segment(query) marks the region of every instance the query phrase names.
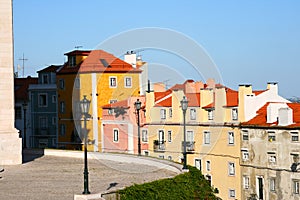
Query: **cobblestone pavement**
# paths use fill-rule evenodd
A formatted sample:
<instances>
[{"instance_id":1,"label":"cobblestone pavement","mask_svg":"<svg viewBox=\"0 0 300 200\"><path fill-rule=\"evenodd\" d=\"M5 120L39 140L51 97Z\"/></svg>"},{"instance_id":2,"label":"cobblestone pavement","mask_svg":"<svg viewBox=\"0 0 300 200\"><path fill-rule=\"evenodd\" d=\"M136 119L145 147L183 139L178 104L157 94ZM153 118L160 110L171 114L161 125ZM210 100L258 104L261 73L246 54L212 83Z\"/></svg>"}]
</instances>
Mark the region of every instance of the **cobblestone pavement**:
<instances>
[{"instance_id":1,"label":"cobblestone pavement","mask_svg":"<svg viewBox=\"0 0 300 200\"><path fill-rule=\"evenodd\" d=\"M83 159L51 156L43 156L31 161L27 162L21 165L13 166L5 166L5 171L0 174L0 200L71 200L74 198L74 194L81 194L83 190ZM137 183L141 183L168 177L171 177L177 175L175 173L164 169L160 169L146 165L141 164L123 163L116 161L89 159L89 190L93 193L101 193L110 191ZM116 186L110 188L111 184Z\"/></svg>"}]
</instances>

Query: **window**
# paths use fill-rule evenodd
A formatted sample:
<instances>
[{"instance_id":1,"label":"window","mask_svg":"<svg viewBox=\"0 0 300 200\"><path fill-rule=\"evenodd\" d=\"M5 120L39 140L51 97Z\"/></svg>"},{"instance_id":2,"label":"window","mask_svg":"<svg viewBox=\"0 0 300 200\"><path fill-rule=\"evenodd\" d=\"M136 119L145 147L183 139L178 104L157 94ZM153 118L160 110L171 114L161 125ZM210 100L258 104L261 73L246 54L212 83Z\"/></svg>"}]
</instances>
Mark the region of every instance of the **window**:
<instances>
[{"instance_id":1,"label":"window","mask_svg":"<svg viewBox=\"0 0 300 200\"><path fill-rule=\"evenodd\" d=\"M18 107L15 107L15 119L22 119L22 110L20 106L16 106Z\"/></svg>"},{"instance_id":2,"label":"window","mask_svg":"<svg viewBox=\"0 0 300 200\"><path fill-rule=\"evenodd\" d=\"M109 116L110 115L113 115L114 111L113 107L112 109L111 107L108 111ZM113 104L114 103L118 101L114 99L113 100L112 98L109 102L109 104Z\"/></svg>"},{"instance_id":3,"label":"window","mask_svg":"<svg viewBox=\"0 0 300 200\"><path fill-rule=\"evenodd\" d=\"M65 136L66 130L65 124L61 124L60 127L60 134L61 136Z\"/></svg>"},{"instance_id":4,"label":"window","mask_svg":"<svg viewBox=\"0 0 300 200\"><path fill-rule=\"evenodd\" d=\"M132 86L132 78L130 77L125 77L124 80L125 84L125 88L131 88Z\"/></svg>"},{"instance_id":5,"label":"window","mask_svg":"<svg viewBox=\"0 0 300 200\"><path fill-rule=\"evenodd\" d=\"M47 107L47 94L39 94L38 97L39 107Z\"/></svg>"},{"instance_id":6,"label":"window","mask_svg":"<svg viewBox=\"0 0 300 200\"><path fill-rule=\"evenodd\" d=\"M172 141L172 131L170 129L168 132L168 142L171 143Z\"/></svg>"},{"instance_id":7,"label":"window","mask_svg":"<svg viewBox=\"0 0 300 200\"><path fill-rule=\"evenodd\" d=\"M238 120L238 109L237 108L233 108L232 111L232 120Z\"/></svg>"},{"instance_id":8,"label":"window","mask_svg":"<svg viewBox=\"0 0 300 200\"><path fill-rule=\"evenodd\" d=\"M168 160L172 160L172 156L168 156Z\"/></svg>"},{"instance_id":9,"label":"window","mask_svg":"<svg viewBox=\"0 0 300 200\"><path fill-rule=\"evenodd\" d=\"M249 176L243 176L243 188L245 189L249 189L250 181L250 180Z\"/></svg>"},{"instance_id":10,"label":"window","mask_svg":"<svg viewBox=\"0 0 300 200\"><path fill-rule=\"evenodd\" d=\"M210 144L210 132L208 131L204 131L204 144Z\"/></svg>"},{"instance_id":11,"label":"window","mask_svg":"<svg viewBox=\"0 0 300 200\"><path fill-rule=\"evenodd\" d=\"M46 75L45 73L42 77L42 84L48 84L49 82L47 73Z\"/></svg>"},{"instance_id":12,"label":"window","mask_svg":"<svg viewBox=\"0 0 300 200\"><path fill-rule=\"evenodd\" d=\"M248 141L249 139L249 135L248 130L242 130L242 137L243 141Z\"/></svg>"},{"instance_id":13,"label":"window","mask_svg":"<svg viewBox=\"0 0 300 200\"><path fill-rule=\"evenodd\" d=\"M234 132L228 132L228 144L233 145L234 143Z\"/></svg>"},{"instance_id":14,"label":"window","mask_svg":"<svg viewBox=\"0 0 300 200\"><path fill-rule=\"evenodd\" d=\"M230 176L234 176L235 174L235 164L233 162L229 162L228 167L229 174Z\"/></svg>"},{"instance_id":15,"label":"window","mask_svg":"<svg viewBox=\"0 0 300 200\"><path fill-rule=\"evenodd\" d=\"M298 142L299 140L299 133L297 132L291 132L291 138L292 142Z\"/></svg>"},{"instance_id":16,"label":"window","mask_svg":"<svg viewBox=\"0 0 300 200\"><path fill-rule=\"evenodd\" d=\"M52 103L56 103L57 102L57 98L56 95L52 95Z\"/></svg>"},{"instance_id":17,"label":"window","mask_svg":"<svg viewBox=\"0 0 300 200\"><path fill-rule=\"evenodd\" d=\"M196 120L196 109L192 108L190 110L190 120Z\"/></svg>"},{"instance_id":18,"label":"window","mask_svg":"<svg viewBox=\"0 0 300 200\"><path fill-rule=\"evenodd\" d=\"M75 66L76 64L76 56L69 56L69 66Z\"/></svg>"},{"instance_id":19,"label":"window","mask_svg":"<svg viewBox=\"0 0 300 200\"><path fill-rule=\"evenodd\" d=\"M195 167L199 170L201 171L202 169L201 163L201 159L195 159Z\"/></svg>"},{"instance_id":20,"label":"window","mask_svg":"<svg viewBox=\"0 0 300 200\"><path fill-rule=\"evenodd\" d=\"M210 161L206 161L206 170L209 171L211 170L211 165Z\"/></svg>"},{"instance_id":21,"label":"window","mask_svg":"<svg viewBox=\"0 0 300 200\"><path fill-rule=\"evenodd\" d=\"M56 125L57 121L57 118L56 117L52 117L52 125Z\"/></svg>"},{"instance_id":22,"label":"window","mask_svg":"<svg viewBox=\"0 0 300 200\"><path fill-rule=\"evenodd\" d=\"M229 198L235 198L235 190L234 189L230 189L229 192Z\"/></svg>"},{"instance_id":23,"label":"window","mask_svg":"<svg viewBox=\"0 0 300 200\"><path fill-rule=\"evenodd\" d=\"M208 110L208 120L213 120L213 110Z\"/></svg>"},{"instance_id":24,"label":"window","mask_svg":"<svg viewBox=\"0 0 300 200\"><path fill-rule=\"evenodd\" d=\"M143 150L145 156L149 156L149 151L147 150Z\"/></svg>"},{"instance_id":25,"label":"window","mask_svg":"<svg viewBox=\"0 0 300 200\"><path fill-rule=\"evenodd\" d=\"M59 82L59 88L63 90L64 88L65 90L65 83L64 79L60 79Z\"/></svg>"},{"instance_id":26,"label":"window","mask_svg":"<svg viewBox=\"0 0 300 200\"><path fill-rule=\"evenodd\" d=\"M47 122L47 118L45 117L40 117L39 122L39 124L40 128L44 129L47 128L48 123Z\"/></svg>"},{"instance_id":27,"label":"window","mask_svg":"<svg viewBox=\"0 0 300 200\"><path fill-rule=\"evenodd\" d=\"M249 159L249 153L247 149L243 149L241 150L242 156L242 160L244 161L248 161Z\"/></svg>"},{"instance_id":28,"label":"window","mask_svg":"<svg viewBox=\"0 0 300 200\"><path fill-rule=\"evenodd\" d=\"M109 83L111 88L113 88L117 87L117 78L115 77L109 77Z\"/></svg>"},{"instance_id":29,"label":"window","mask_svg":"<svg viewBox=\"0 0 300 200\"><path fill-rule=\"evenodd\" d=\"M117 129L113 129L113 141L115 142L119 142L119 130Z\"/></svg>"},{"instance_id":30,"label":"window","mask_svg":"<svg viewBox=\"0 0 300 200\"><path fill-rule=\"evenodd\" d=\"M164 159L164 155L159 155L160 160L161 159Z\"/></svg>"},{"instance_id":31,"label":"window","mask_svg":"<svg viewBox=\"0 0 300 200\"><path fill-rule=\"evenodd\" d=\"M190 130L188 131L186 131L186 141L189 142L194 142L194 132Z\"/></svg>"},{"instance_id":32,"label":"window","mask_svg":"<svg viewBox=\"0 0 300 200\"><path fill-rule=\"evenodd\" d=\"M166 110L165 109L161 109L160 111L160 115L161 119L166 119Z\"/></svg>"},{"instance_id":33,"label":"window","mask_svg":"<svg viewBox=\"0 0 300 200\"><path fill-rule=\"evenodd\" d=\"M62 101L60 103L60 112L63 113L65 112L65 103L66 102Z\"/></svg>"},{"instance_id":34,"label":"window","mask_svg":"<svg viewBox=\"0 0 300 200\"><path fill-rule=\"evenodd\" d=\"M172 108L169 108L169 118L172 118Z\"/></svg>"},{"instance_id":35,"label":"window","mask_svg":"<svg viewBox=\"0 0 300 200\"><path fill-rule=\"evenodd\" d=\"M206 179L208 182L211 187L211 183L212 179L211 175L206 175Z\"/></svg>"},{"instance_id":36,"label":"window","mask_svg":"<svg viewBox=\"0 0 300 200\"><path fill-rule=\"evenodd\" d=\"M275 183L275 178L270 178L270 190L271 192L275 192L275 185L276 181Z\"/></svg>"},{"instance_id":37,"label":"window","mask_svg":"<svg viewBox=\"0 0 300 200\"><path fill-rule=\"evenodd\" d=\"M268 131L268 141L273 142L271 141L276 141L275 132L273 131Z\"/></svg>"},{"instance_id":38,"label":"window","mask_svg":"<svg viewBox=\"0 0 300 200\"><path fill-rule=\"evenodd\" d=\"M148 134L147 130L143 129L145 130L142 130L142 142L148 142Z\"/></svg>"},{"instance_id":39,"label":"window","mask_svg":"<svg viewBox=\"0 0 300 200\"><path fill-rule=\"evenodd\" d=\"M75 80L75 87L76 89L80 89L80 80L81 79L77 78Z\"/></svg>"},{"instance_id":40,"label":"window","mask_svg":"<svg viewBox=\"0 0 300 200\"><path fill-rule=\"evenodd\" d=\"M299 189L300 185L299 184L299 180L293 180L293 193L295 194L299 194Z\"/></svg>"},{"instance_id":41,"label":"window","mask_svg":"<svg viewBox=\"0 0 300 200\"><path fill-rule=\"evenodd\" d=\"M276 154L273 152L268 152L268 159L270 164L275 164L276 162Z\"/></svg>"}]
</instances>

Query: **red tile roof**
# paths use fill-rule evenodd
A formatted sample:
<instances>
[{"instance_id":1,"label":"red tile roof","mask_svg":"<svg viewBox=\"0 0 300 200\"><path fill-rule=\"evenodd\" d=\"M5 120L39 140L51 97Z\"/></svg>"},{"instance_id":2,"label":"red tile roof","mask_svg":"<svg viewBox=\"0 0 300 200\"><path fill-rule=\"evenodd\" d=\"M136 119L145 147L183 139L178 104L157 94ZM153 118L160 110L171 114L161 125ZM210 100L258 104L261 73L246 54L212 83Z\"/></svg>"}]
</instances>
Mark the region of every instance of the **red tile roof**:
<instances>
[{"instance_id":1,"label":"red tile roof","mask_svg":"<svg viewBox=\"0 0 300 200\"><path fill-rule=\"evenodd\" d=\"M260 127L260 126L265 127L274 127L278 126L278 122L271 123L267 123L267 108L270 103L269 101L268 103L267 103L257 111L257 115L249 121L241 123L243 125L257 126ZM286 127L292 128L295 127L300 127L300 103L287 103L287 104L293 111L293 124L285 126Z\"/></svg>"},{"instance_id":2,"label":"red tile roof","mask_svg":"<svg viewBox=\"0 0 300 200\"><path fill-rule=\"evenodd\" d=\"M77 65L73 67L68 66L68 63L65 64L63 68L59 71L59 74L72 73L79 73L77 72L84 73L96 72L107 73L122 73L126 72L135 73L140 73L143 71L134 67L133 69L132 65L131 65L124 61L114 56L114 55L102 50L95 50L91 51L84 52L88 55L82 62ZM78 55L75 51L68 53L64 55Z\"/></svg>"},{"instance_id":3,"label":"red tile roof","mask_svg":"<svg viewBox=\"0 0 300 200\"><path fill-rule=\"evenodd\" d=\"M214 103L211 103L207 105L201 108L205 109L211 109L215 107Z\"/></svg>"},{"instance_id":4,"label":"red tile roof","mask_svg":"<svg viewBox=\"0 0 300 200\"><path fill-rule=\"evenodd\" d=\"M226 88L226 106L224 107L237 107L238 105L238 91L233 90L229 88Z\"/></svg>"},{"instance_id":5,"label":"red tile roof","mask_svg":"<svg viewBox=\"0 0 300 200\"><path fill-rule=\"evenodd\" d=\"M156 104L155 103L155 107L172 107L172 96L171 96L168 98L163 100Z\"/></svg>"},{"instance_id":6,"label":"red tile roof","mask_svg":"<svg viewBox=\"0 0 300 200\"><path fill-rule=\"evenodd\" d=\"M199 107L200 105L200 93L186 93L186 95L188 102L188 106L191 107Z\"/></svg>"},{"instance_id":7,"label":"red tile roof","mask_svg":"<svg viewBox=\"0 0 300 200\"><path fill-rule=\"evenodd\" d=\"M121 107L126 108L130 108L130 106L128 104L128 100L126 99L127 100L118 101L114 103L110 104L107 104L101 107L104 109L114 108Z\"/></svg>"},{"instance_id":8,"label":"red tile roof","mask_svg":"<svg viewBox=\"0 0 300 200\"><path fill-rule=\"evenodd\" d=\"M154 94L155 102L171 94L172 92L172 90L168 90L164 92L155 92Z\"/></svg>"},{"instance_id":9,"label":"red tile roof","mask_svg":"<svg viewBox=\"0 0 300 200\"><path fill-rule=\"evenodd\" d=\"M28 101L28 90L29 84L38 84L38 78L28 76L30 77L24 78L15 78L14 81L14 93L15 101Z\"/></svg>"},{"instance_id":10,"label":"red tile roof","mask_svg":"<svg viewBox=\"0 0 300 200\"><path fill-rule=\"evenodd\" d=\"M85 58L80 66L80 70L78 70L82 73L87 72L136 72L140 74L141 70L131 67L133 66L124 61L118 58L113 55L102 50L93 50L86 59Z\"/></svg>"},{"instance_id":11,"label":"red tile roof","mask_svg":"<svg viewBox=\"0 0 300 200\"><path fill-rule=\"evenodd\" d=\"M268 90L256 90L258 91L253 91L253 92L256 96Z\"/></svg>"}]
</instances>

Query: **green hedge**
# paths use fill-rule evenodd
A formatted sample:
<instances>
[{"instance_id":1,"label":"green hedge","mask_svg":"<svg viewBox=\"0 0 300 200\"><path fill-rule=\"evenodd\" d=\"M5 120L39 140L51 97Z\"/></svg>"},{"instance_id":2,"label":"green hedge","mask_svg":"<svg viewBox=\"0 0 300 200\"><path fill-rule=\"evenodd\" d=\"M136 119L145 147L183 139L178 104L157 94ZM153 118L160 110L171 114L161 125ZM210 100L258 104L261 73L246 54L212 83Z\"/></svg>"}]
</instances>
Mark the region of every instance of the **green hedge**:
<instances>
[{"instance_id":1,"label":"green hedge","mask_svg":"<svg viewBox=\"0 0 300 200\"><path fill-rule=\"evenodd\" d=\"M139 185L136 184L119 191L118 192L121 200L135 200L140 199L147 200L164 199L162 200L171 199L184 199L184 200L188 199L209 200L216 200L217 198L214 194L212 189L207 181L199 170L194 167L189 167L189 172L181 174L173 178L159 180L152 182Z\"/></svg>"}]
</instances>

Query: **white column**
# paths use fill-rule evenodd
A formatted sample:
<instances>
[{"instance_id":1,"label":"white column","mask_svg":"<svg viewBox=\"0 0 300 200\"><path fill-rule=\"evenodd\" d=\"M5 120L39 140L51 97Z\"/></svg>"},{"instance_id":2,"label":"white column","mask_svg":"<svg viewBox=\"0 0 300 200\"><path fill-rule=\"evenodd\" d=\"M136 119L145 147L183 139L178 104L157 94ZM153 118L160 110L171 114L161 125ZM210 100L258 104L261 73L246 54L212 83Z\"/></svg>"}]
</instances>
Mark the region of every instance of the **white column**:
<instances>
[{"instance_id":1,"label":"white column","mask_svg":"<svg viewBox=\"0 0 300 200\"><path fill-rule=\"evenodd\" d=\"M92 106L93 112L92 110L93 122L93 138L95 141L94 147L94 151L99 151L98 144L99 140L98 139L98 116L97 99L97 78L96 73L92 73Z\"/></svg>"},{"instance_id":2,"label":"white column","mask_svg":"<svg viewBox=\"0 0 300 200\"><path fill-rule=\"evenodd\" d=\"M20 164L22 161L22 142L19 136L18 132L15 128L14 123L14 86L13 53L13 38L12 15L12 0L0 0L0 33L1 37L0 44L0 89L1 94L0 97L0 151L0 164Z\"/></svg>"}]
</instances>

